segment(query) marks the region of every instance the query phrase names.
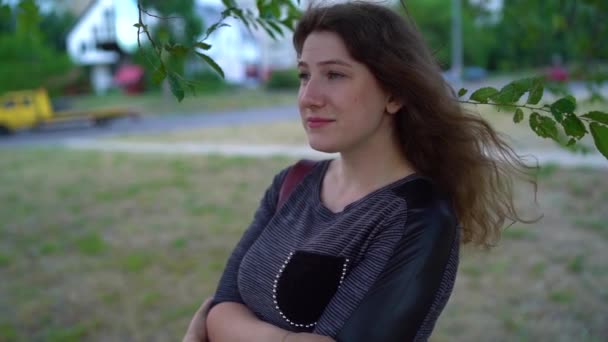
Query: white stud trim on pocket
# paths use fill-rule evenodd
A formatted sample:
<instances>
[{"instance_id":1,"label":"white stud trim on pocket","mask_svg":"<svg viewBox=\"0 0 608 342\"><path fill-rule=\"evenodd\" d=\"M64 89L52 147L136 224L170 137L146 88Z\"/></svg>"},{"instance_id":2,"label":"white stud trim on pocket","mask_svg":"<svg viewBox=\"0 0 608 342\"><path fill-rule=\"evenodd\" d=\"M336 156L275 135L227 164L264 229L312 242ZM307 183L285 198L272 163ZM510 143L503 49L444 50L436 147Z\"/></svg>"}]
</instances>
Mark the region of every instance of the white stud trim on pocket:
<instances>
[{"instance_id":1,"label":"white stud trim on pocket","mask_svg":"<svg viewBox=\"0 0 608 342\"><path fill-rule=\"evenodd\" d=\"M301 324L293 322L282 312L278 304L277 297L277 290L278 282L284 270L293 256L294 252L290 252L288 256L284 262L275 278L273 286L273 301L275 308L279 313L284 320L292 326L300 328L311 328L315 326L318 322L309 323L311 324ZM350 259L346 258L342 268L342 272L338 287L339 288L343 282L347 271L347 266Z\"/></svg>"}]
</instances>

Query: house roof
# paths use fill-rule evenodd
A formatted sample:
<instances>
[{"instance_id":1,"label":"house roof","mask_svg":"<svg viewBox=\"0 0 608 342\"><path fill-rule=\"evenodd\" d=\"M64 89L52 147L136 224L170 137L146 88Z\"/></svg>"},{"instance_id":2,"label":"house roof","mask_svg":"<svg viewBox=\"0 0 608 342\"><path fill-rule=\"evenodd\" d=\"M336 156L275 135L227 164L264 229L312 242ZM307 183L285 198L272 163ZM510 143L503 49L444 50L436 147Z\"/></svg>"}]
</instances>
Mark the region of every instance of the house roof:
<instances>
[{"instance_id":1,"label":"house roof","mask_svg":"<svg viewBox=\"0 0 608 342\"><path fill-rule=\"evenodd\" d=\"M79 13L77 19L74 23L69 30L68 37L69 33L73 31L76 27L78 27L81 22L94 7L99 1L100 0L89 0L89 2L87 6Z\"/></svg>"}]
</instances>

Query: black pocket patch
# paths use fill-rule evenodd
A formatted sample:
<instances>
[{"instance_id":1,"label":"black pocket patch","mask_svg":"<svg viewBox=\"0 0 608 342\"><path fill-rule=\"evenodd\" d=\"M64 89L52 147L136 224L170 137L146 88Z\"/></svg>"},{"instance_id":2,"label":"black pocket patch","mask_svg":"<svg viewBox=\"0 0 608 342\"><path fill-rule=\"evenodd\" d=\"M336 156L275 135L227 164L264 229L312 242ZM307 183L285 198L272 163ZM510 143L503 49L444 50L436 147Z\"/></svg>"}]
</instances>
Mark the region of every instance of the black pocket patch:
<instances>
[{"instance_id":1,"label":"black pocket patch","mask_svg":"<svg viewBox=\"0 0 608 342\"><path fill-rule=\"evenodd\" d=\"M345 276L348 258L318 254L304 251L297 251L289 256L276 278L274 290L276 308L280 311L283 318L293 326L299 328L313 328L339 287Z\"/></svg>"}]
</instances>

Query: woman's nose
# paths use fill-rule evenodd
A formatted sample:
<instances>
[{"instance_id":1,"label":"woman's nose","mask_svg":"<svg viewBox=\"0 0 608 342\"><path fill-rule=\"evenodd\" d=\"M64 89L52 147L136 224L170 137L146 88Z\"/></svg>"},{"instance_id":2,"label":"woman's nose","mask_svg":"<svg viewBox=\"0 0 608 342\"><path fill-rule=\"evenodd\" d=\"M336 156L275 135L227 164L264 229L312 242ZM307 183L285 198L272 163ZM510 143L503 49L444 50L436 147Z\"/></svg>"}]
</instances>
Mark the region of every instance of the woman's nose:
<instances>
[{"instance_id":1,"label":"woman's nose","mask_svg":"<svg viewBox=\"0 0 608 342\"><path fill-rule=\"evenodd\" d=\"M317 81L313 79L310 79L306 82L301 84L299 91L299 96L298 100L301 107L319 107L323 105L324 99L324 95Z\"/></svg>"}]
</instances>

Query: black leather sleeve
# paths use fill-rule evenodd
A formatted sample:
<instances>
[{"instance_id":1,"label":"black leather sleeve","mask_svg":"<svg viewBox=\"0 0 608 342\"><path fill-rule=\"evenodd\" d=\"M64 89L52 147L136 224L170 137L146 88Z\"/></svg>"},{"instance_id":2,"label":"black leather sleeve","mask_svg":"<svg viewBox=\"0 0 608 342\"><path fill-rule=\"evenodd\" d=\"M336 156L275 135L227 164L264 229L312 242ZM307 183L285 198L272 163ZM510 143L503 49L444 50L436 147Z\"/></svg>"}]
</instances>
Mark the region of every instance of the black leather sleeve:
<instances>
[{"instance_id":1,"label":"black leather sleeve","mask_svg":"<svg viewBox=\"0 0 608 342\"><path fill-rule=\"evenodd\" d=\"M408 183L399 189L399 195L404 197L408 204L408 214L404 229L404 233L386 267L353 314L348 319L337 336L338 341L352 342L367 341L381 342L426 340L430 334L437 318L449 298L455 278L458 259L459 230L458 223L449 201L439 195L428 181L421 180Z\"/></svg>"}]
</instances>

